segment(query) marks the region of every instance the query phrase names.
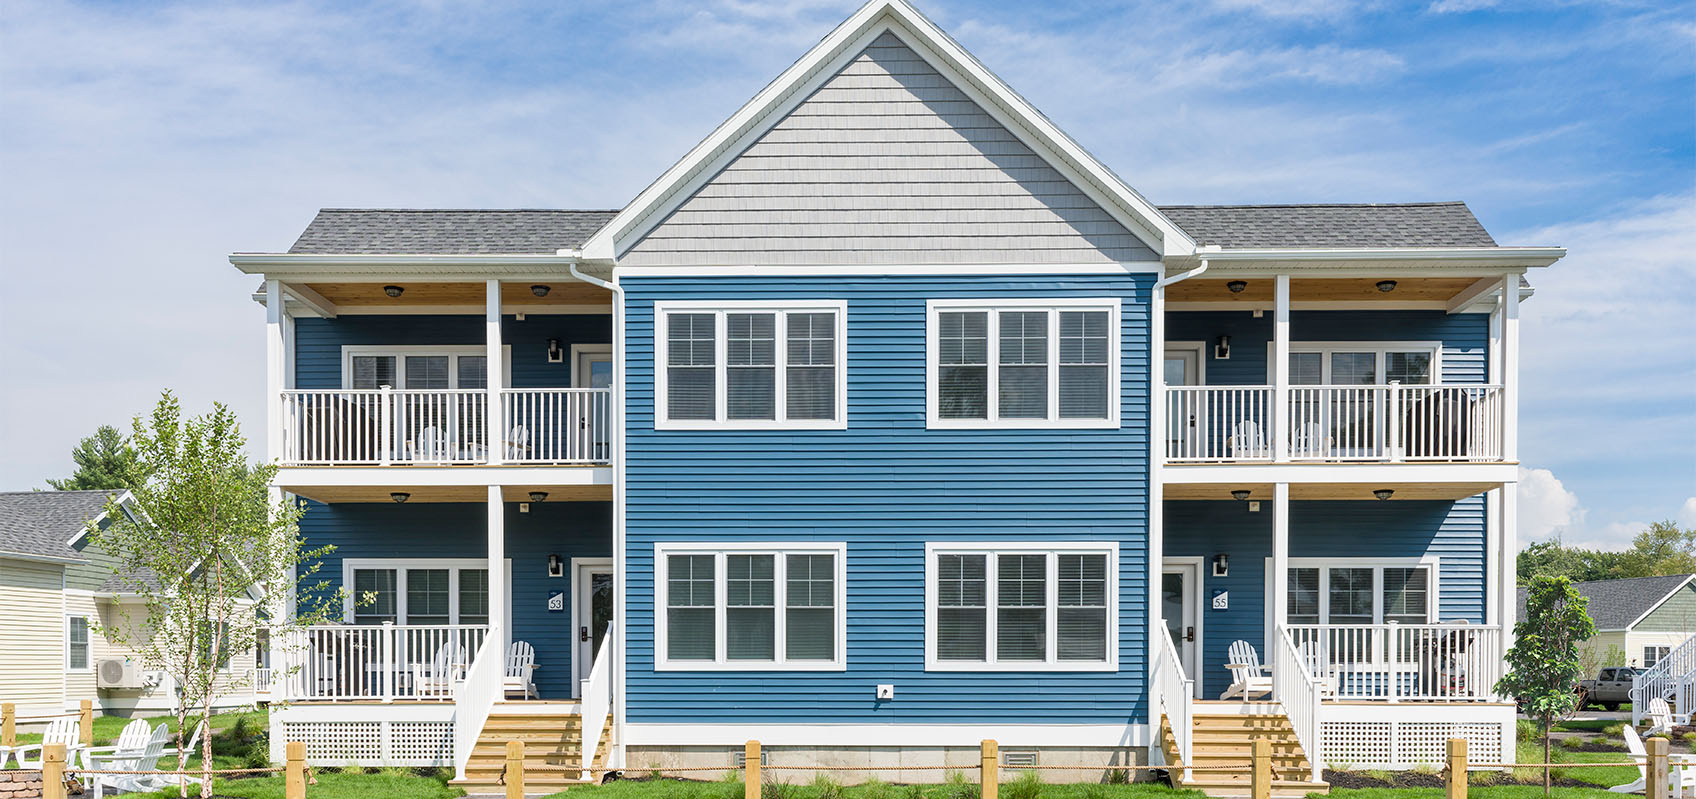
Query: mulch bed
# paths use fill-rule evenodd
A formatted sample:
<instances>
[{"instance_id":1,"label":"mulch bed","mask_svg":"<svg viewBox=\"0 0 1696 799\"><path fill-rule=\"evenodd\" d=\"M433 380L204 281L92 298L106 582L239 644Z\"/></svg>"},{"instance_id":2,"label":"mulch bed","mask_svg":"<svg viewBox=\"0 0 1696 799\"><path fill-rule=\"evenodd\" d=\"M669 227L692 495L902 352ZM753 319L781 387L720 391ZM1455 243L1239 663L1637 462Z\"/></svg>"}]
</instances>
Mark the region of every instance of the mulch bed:
<instances>
[{"instance_id":1,"label":"mulch bed","mask_svg":"<svg viewBox=\"0 0 1696 799\"><path fill-rule=\"evenodd\" d=\"M1363 772L1348 772L1325 770L1322 779L1335 789L1406 788L1440 788L1445 786L1444 777L1439 774L1404 771L1400 772L1385 772L1389 780ZM1542 787L1541 774L1530 780L1517 780L1511 773L1499 772L1494 785L1521 785ZM1566 776L1558 776L1552 780L1553 787L1606 788L1606 786Z\"/></svg>"}]
</instances>

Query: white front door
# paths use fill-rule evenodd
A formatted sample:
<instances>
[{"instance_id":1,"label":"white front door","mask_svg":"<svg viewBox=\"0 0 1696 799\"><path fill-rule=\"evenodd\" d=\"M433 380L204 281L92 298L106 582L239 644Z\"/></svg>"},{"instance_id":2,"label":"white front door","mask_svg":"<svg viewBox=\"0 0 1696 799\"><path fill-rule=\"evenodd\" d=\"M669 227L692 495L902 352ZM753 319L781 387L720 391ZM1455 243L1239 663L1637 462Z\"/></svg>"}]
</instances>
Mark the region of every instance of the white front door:
<instances>
[{"instance_id":1,"label":"white front door","mask_svg":"<svg viewBox=\"0 0 1696 799\"><path fill-rule=\"evenodd\" d=\"M1204 696L1199 656L1201 652L1202 636L1200 610L1202 559L1173 557L1164 559L1162 579L1162 613L1167 629L1177 647L1186 677L1193 679L1196 697Z\"/></svg>"},{"instance_id":2,"label":"white front door","mask_svg":"<svg viewBox=\"0 0 1696 799\"><path fill-rule=\"evenodd\" d=\"M589 679L594 659L598 655L608 628L613 618L613 577L612 560L603 558L585 559L573 559L573 593L572 616L575 640L573 651L574 696L580 696L581 681Z\"/></svg>"}]
</instances>

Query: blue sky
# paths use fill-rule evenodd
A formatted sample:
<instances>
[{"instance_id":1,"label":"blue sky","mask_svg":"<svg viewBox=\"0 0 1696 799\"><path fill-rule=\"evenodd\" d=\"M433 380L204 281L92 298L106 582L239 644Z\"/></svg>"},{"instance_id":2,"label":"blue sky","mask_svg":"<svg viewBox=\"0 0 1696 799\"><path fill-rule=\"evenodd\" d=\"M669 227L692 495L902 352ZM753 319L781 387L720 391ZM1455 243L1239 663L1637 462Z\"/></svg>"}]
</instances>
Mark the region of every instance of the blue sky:
<instances>
[{"instance_id":1,"label":"blue sky","mask_svg":"<svg viewBox=\"0 0 1696 799\"><path fill-rule=\"evenodd\" d=\"M0 7L0 357L0 488L25 488L70 471L68 449L100 423L121 423L170 386L195 407L226 400L253 426L262 418L262 313L223 256L230 251L284 250L319 206L614 208L624 203L857 6L852 0L530 3L47 3L13 0ZM920 9L1155 203L1466 200L1501 243L1567 245L1570 258L1533 278L1539 294L1524 307L1522 536L1619 547L1646 522L1669 517L1696 524L1696 6L1691 3L1273 0L1118 3L979 3L921 0Z\"/></svg>"}]
</instances>

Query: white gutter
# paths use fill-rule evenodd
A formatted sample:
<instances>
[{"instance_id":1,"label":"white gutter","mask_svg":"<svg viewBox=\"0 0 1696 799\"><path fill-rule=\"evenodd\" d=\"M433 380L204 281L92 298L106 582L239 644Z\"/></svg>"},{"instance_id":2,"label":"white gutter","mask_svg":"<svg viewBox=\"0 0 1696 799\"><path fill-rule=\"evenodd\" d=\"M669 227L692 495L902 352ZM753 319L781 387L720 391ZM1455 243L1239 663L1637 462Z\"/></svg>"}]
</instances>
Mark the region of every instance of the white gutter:
<instances>
[{"instance_id":1,"label":"white gutter","mask_svg":"<svg viewBox=\"0 0 1696 799\"><path fill-rule=\"evenodd\" d=\"M1200 266L1179 274L1163 278L1154 285L1154 290L1162 290L1168 286L1197 276L1207 271L1209 267L1209 258L1217 256L1210 254L1207 258L1202 258Z\"/></svg>"}]
</instances>

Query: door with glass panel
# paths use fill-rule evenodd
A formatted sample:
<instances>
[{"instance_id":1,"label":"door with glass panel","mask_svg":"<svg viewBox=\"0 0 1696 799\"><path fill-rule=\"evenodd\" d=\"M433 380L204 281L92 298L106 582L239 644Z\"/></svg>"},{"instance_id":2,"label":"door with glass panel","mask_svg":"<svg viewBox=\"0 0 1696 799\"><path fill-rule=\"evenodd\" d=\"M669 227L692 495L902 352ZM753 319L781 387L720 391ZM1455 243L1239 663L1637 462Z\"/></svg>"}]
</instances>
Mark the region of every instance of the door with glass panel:
<instances>
[{"instance_id":1,"label":"door with glass panel","mask_svg":"<svg viewBox=\"0 0 1696 799\"><path fill-rule=\"evenodd\" d=\"M1196 394L1178 391L1172 400L1166 400L1168 440L1167 452L1186 455L1201 452L1200 443L1204 425L1201 405ZM1201 345L1167 345L1164 355L1164 382L1167 387L1195 386L1200 384Z\"/></svg>"},{"instance_id":2,"label":"door with glass panel","mask_svg":"<svg viewBox=\"0 0 1696 799\"><path fill-rule=\"evenodd\" d=\"M586 438L592 460L610 460L610 397L602 394L588 394L579 403L575 419L576 429ZM573 388L610 389L613 379L613 358L610 346L604 347L576 347L576 358L572 372Z\"/></svg>"},{"instance_id":3,"label":"door with glass panel","mask_svg":"<svg viewBox=\"0 0 1696 799\"><path fill-rule=\"evenodd\" d=\"M1202 642L1199 613L1199 600L1201 567L1199 559L1167 558L1164 563L1162 577L1162 616L1168 632L1175 645L1186 676L1194 681L1195 697L1204 696L1203 678L1197 657L1201 650Z\"/></svg>"},{"instance_id":4,"label":"door with glass panel","mask_svg":"<svg viewBox=\"0 0 1696 799\"><path fill-rule=\"evenodd\" d=\"M579 682L589 679L594 661L600 653L613 617L614 586L611 560L602 559L579 559L575 561L573 607L572 616L577 628L574 632L575 646L573 650L574 696L580 691Z\"/></svg>"}]
</instances>

